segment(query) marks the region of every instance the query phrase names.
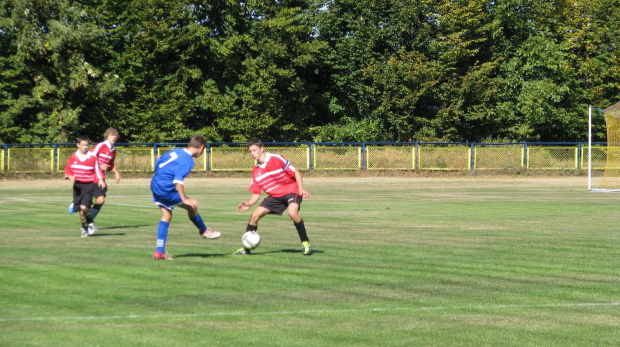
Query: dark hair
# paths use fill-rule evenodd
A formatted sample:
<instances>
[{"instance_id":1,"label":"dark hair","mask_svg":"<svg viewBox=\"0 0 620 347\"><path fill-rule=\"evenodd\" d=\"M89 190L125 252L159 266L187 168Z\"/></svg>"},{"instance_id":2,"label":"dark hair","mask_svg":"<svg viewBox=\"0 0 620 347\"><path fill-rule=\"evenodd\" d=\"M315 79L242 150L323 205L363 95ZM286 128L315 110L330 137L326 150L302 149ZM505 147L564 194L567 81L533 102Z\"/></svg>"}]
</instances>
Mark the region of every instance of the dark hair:
<instances>
[{"instance_id":1,"label":"dark hair","mask_svg":"<svg viewBox=\"0 0 620 347\"><path fill-rule=\"evenodd\" d=\"M190 140L188 146L190 147L199 148L202 146L206 146L206 140L202 135L196 134Z\"/></svg>"},{"instance_id":2,"label":"dark hair","mask_svg":"<svg viewBox=\"0 0 620 347\"><path fill-rule=\"evenodd\" d=\"M78 143L84 141L90 142L89 141L89 137L86 135L80 135L79 137L78 135L77 141Z\"/></svg>"},{"instance_id":3,"label":"dark hair","mask_svg":"<svg viewBox=\"0 0 620 347\"><path fill-rule=\"evenodd\" d=\"M248 148L253 145L255 145L259 147L264 147L264 145L262 141L258 138L254 137L254 138L249 139L247 145Z\"/></svg>"}]
</instances>

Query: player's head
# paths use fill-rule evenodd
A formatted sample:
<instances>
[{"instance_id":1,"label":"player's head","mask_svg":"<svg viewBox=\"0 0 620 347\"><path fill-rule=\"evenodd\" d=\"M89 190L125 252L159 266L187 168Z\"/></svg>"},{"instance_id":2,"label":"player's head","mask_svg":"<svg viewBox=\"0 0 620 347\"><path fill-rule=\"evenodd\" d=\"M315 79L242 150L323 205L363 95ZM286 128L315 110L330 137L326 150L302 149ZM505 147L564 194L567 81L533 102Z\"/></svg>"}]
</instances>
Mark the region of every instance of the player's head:
<instances>
[{"instance_id":1,"label":"player's head","mask_svg":"<svg viewBox=\"0 0 620 347\"><path fill-rule=\"evenodd\" d=\"M248 149L251 146L264 147L264 145L262 141L258 138L254 137L254 138L249 139L247 145Z\"/></svg>"},{"instance_id":2,"label":"player's head","mask_svg":"<svg viewBox=\"0 0 620 347\"><path fill-rule=\"evenodd\" d=\"M206 140L202 135L196 134L190 140L188 146L191 149L189 150L194 149L192 152L194 157L199 157L203 152L206 146Z\"/></svg>"},{"instance_id":3,"label":"player's head","mask_svg":"<svg viewBox=\"0 0 620 347\"><path fill-rule=\"evenodd\" d=\"M85 154L88 152L89 142L89 137L86 135L82 135L77 138L77 146L79 150L81 153Z\"/></svg>"},{"instance_id":4,"label":"player's head","mask_svg":"<svg viewBox=\"0 0 620 347\"><path fill-rule=\"evenodd\" d=\"M196 134L190 139L189 143L189 147L199 148L202 146L206 146L206 140L202 135Z\"/></svg>"},{"instance_id":5,"label":"player's head","mask_svg":"<svg viewBox=\"0 0 620 347\"><path fill-rule=\"evenodd\" d=\"M264 146L263 142L260 139L256 138L251 138L248 142L248 151L251 157L258 162L262 164L263 163L265 159Z\"/></svg>"},{"instance_id":6,"label":"player's head","mask_svg":"<svg viewBox=\"0 0 620 347\"><path fill-rule=\"evenodd\" d=\"M106 130L103 135L104 139L109 141L109 142L113 144L118 140L120 136L118 130L115 128L111 127L107 129Z\"/></svg>"}]
</instances>

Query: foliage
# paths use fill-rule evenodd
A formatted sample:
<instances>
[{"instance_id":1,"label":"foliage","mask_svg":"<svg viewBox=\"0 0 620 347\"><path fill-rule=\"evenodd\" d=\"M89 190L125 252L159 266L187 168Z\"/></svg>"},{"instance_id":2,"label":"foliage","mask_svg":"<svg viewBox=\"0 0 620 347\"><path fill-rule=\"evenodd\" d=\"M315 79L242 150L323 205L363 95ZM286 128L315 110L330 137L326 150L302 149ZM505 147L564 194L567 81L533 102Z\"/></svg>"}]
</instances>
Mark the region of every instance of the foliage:
<instances>
[{"instance_id":1,"label":"foliage","mask_svg":"<svg viewBox=\"0 0 620 347\"><path fill-rule=\"evenodd\" d=\"M543 2L532 0L484 1L326 0L245 1L221 0L132 0L121 3L109 0L0 0L0 143L71 142L81 133L98 139L107 127L116 126L126 142L185 142L193 133L203 133L212 141L243 141L254 135L269 141L479 141L485 138L536 141L576 141L585 139L587 105L604 108L620 100L620 0L588 0ZM595 116L594 140L605 141L604 119Z\"/></svg>"}]
</instances>

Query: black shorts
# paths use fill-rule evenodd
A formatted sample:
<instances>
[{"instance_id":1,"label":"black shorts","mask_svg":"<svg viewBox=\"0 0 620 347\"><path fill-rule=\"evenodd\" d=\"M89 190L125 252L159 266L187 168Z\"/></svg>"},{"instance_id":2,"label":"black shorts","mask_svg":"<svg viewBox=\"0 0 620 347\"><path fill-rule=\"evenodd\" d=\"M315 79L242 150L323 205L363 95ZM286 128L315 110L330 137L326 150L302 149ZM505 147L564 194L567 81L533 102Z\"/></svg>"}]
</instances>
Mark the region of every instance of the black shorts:
<instances>
[{"instance_id":1,"label":"black shorts","mask_svg":"<svg viewBox=\"0 0 620 347\"><path fill-rule=\"evenodd\" d=\"M80 211L80 205L86 206L90 208L94 194L95 188L99 186L95 183L91 182L90 183L74 182L73 189L73 194L74 212Z\"/></svg>"},{"instance_id":2,"label":"black shorts","mask_svg":"<svg viewBox=\"0 0 620 347\"><path fill-rule=\"evenodd\" d=\"M264 199L259 206L266 208L271 212L268 214L282 215L287 208L290 203L297 203L300 209L301 207L302 197L294 193L292 193L276 198L269 196Z\"/></svg>"},{"instance_id":3,"label":"black shorts","mask_svg":"<svg viewBox=\"0 0 620 347\"><path fill-rule=\"evenodd\" d=\"M107 183L105 187L106 188L102 188L97 184L93 192L93 196L96 198L102 196L106 197L108 188Z\"/></svg>"}]
</instances>

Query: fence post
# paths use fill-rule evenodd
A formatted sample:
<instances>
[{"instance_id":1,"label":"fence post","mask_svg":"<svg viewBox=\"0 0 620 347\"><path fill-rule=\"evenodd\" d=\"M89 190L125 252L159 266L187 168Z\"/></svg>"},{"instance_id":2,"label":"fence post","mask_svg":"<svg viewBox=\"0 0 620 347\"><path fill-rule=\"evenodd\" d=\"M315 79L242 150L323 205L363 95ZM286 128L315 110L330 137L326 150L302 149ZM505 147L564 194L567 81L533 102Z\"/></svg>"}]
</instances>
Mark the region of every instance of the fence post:
<instances>
[{"instance_id":1,"label":"fence post","mask_svg":"<svg viewBox=\"0 0 620 347\"><path fill-rule=\"evenodd\" d=\"M366 168L366 144L364 143L362 143L361 154L361 170L365 170Z\"/></svg>"},{"instance_id":2,"label":"fence post","mask_svg":"<svg viewBox=\"0 0 620 347\"><path fill-rule=\"evenodd\" d=\"M309 163L309 169L311 172L314 168L313 163L314 155L313 151L314 151L312 143L309 143L309 159L308 157Z\"/></svg>"},{"instance_id":3,"label":"fence post","mask_svg":"<svg viewBox=\"0 0 620 347\"><path fill-rule=\"evenodd\" d=\"M205 157L206 155L206 171L209 172L211 171L210 164L211 148L210 143L207 143L205 153L206 151Z\"/></svg>"},{"instance_id":4,"label":"fence post","mask_svg":"<svg viewBox=\"0 0 620 347\"><path fill-rule=\"evenodd\" d=\"M3 168L2 166L1 171L5 172L8 171L8 145L4 145L3 147L4 147Z\"/></svg>"},{"instance_id":5,"label":"fence post","mask_svg":"<svg viewBox=\"0 0 620 347\"><path fill-rule=\"evenodd\" d=\"M470 171L473 171L475 167L475 144L473 143L471 143L470 148L470 161L469 166L470 164Z\"/></svg>"},{"instance_id":6,"label":"fence post","mask_svg":"<svg viewBox=\"0 0 620 347\"><path fill-rule=\"evenodd\" d=\"M414 172L418 173L420 169L419 168L419 144L417 141L414 146L413 160L413 164Z\"/></svg>"},{"instance_id":7,"label":"fence post","mask_svg":"<svg viewBox=\"0 0 620 347\"><path fill-rule=\"evenodd\" d=\"M582 143L580 142L578 142L577 147L577 169L581 170L582 166L581 164L582 152Z\"/></svg>"},{"instance_id":8,"label":"fence post","mask_svg":"<svg viewBox=\"0 0 620 347\"><path fill-rule=\"evenodd\" d=\"M528 154L527 147L527 143L524 143L523 154L523 167L526 171L528 167L528 159L527 152Z\"/></svg>"},{"instance_id":9,"label":"fence post","mask_svg":"<svg viewBox=\"0 0 620 347\"><path fill-rule=\"evenodd\" d=\"M58 145L56 144L53 145L52 171L53 172L57 172L58 155Z\"/></svg>"},{"instance_id":10,"label":"fence post","mask_svg":"<svg viewBox=\"0 0 620 347\"><path fill-rule=\"evenodd\" d=\"M151 167L154 172L155 169L155 164L157 157L157 143L154 143L153 145L153 149L151 163Z\"/></svg>"}]
</instances>

